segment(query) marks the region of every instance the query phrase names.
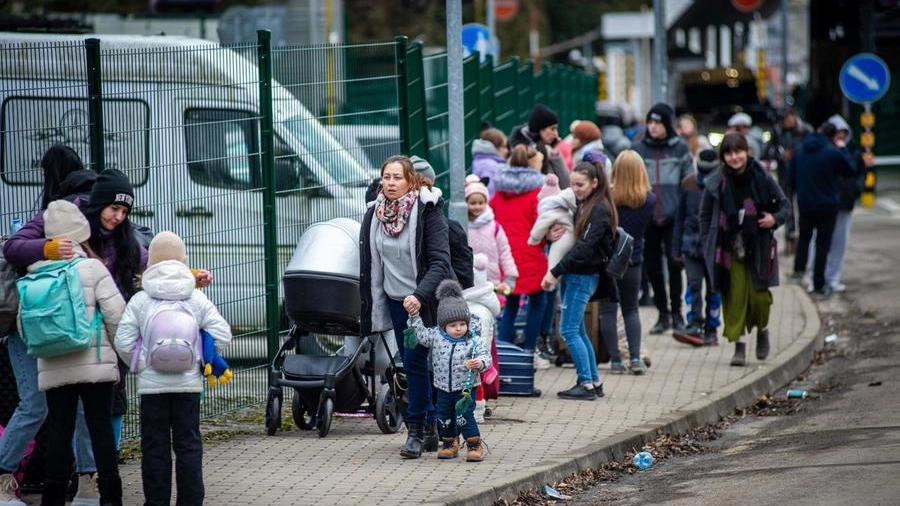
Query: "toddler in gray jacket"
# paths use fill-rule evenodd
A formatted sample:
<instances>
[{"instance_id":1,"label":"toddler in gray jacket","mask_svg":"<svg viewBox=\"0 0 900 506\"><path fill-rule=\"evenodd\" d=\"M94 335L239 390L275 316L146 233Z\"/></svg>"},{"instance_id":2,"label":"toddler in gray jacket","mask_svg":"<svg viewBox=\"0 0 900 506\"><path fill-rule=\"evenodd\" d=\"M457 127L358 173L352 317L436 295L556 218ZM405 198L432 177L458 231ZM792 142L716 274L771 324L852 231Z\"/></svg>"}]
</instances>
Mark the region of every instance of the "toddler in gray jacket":
<instances>
[{"instance_id":1,"label":"toddler in gray jacket","mask_svg":"<svg viewBox=\"0 0 900 506\"><path fill-rule=\"evenodd\" d=\"M480 373L490 367L491 357L483 342L478 337L481 327L480 322L476 316L471 315L462 293L462 289L457 281L450 279L441 282L436 290L438 327L426 327L418 314L410 314L409 327L413 332L417 343L429 348L434 374L434 385L437 390L436 410L442 444L438 452L438 459L456 458L460 449L459 433L465 438L467 449L467 461L478 462L484 459L480 433L474 415L474 390L480 383Z\"/></svg>"}]
</instances>

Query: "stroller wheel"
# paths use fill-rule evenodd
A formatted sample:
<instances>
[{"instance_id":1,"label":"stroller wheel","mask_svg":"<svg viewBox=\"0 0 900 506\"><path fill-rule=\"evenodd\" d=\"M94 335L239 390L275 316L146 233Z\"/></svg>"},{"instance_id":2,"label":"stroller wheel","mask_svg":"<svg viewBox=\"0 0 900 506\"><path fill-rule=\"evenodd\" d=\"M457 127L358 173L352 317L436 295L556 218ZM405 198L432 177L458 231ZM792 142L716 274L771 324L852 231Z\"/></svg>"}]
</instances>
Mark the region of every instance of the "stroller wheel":
<instances>
[{"instance_id":1,"label":"stroller wheel","mask_svg":"<svg viewBox=\"0 0 900 506\"><path fill-rule=\"evenodd\" d=\"M403 422L403 418L399 408L397 400L390 385L386 383L381 385L381 388L378 393L375 406L375 416L379 429L386 434L392 434L398 431Z\"/></svg>"},{"instance_id":2,"label":"stroller wheel","mask_svg":"<svg viewBox=\"0 0 900 506\"><path fill-rule=\"evenodd\" d=\"M315 413L306 406L302 401L299 394L296 390L293 395L292 404L292 414L295 425L302 430L312 430L316 425L316 418Z\"/></svg>"},{"instance_id":3,"label":"stroller wheel","mask_svg":"<svg viewBox=\"0 0 900 506\"><path fill-rule=\"evenodd\" d=\"M270 391L267 402L265 417L265 424L268 436L274 435L277 430L281 425L281 397L277 392Z\"/></svg>"},{"instance_id":4,"label":"stroller wheel","mask_svg":"<svg viewBox=\"0 0 900 506\"><path fill-rule=\"evenodd\" d=\"M326 436L330 430L333 412L333 400L330 398L326 398L322 403L318 419L318 434L320 438Z\"/></svg>"}]
</instances>

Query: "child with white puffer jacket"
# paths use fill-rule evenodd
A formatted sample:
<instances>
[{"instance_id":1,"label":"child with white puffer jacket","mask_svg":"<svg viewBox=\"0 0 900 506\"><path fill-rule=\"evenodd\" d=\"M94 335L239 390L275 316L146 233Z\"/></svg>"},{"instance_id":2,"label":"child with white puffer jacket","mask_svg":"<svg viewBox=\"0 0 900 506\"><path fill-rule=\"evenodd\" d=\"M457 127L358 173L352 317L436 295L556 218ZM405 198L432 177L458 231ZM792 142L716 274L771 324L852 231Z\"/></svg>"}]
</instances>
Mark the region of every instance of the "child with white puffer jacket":
<instances>
[{"instance_id":1,"label":"child with white puffer jacket","mask_svg":"<svg viewBox=\"0 0 900 506\"><path fill-rule=\"evenodd\" d=\"M553 174L547 174L542 188L538 195L538 217L531 230L528 245L536 245L540 243L554 225L562 225L565 229L563 236L551 243L548 254L548 272L562 259L575 243L574 228L574 212L577 204L573 189L560 190L557 176Z\"/></svg>"},{"instance_id":2,"label":"child with white puffer jacket","mask_svg":"<svg viewBox=\"0 0 900 506\"><path fill-rule=\"evenodd\" d=\"M172 450L176 459L176 494L180 504L202 504L204 496L202 461L203 454L199 423L200 403L204 380L198 357L186 362L183 370L172 370L154 357L153 352L161 341L153 338L156 328L165 331L167 347L171 348L178 344L190 345L189 340L194 339L194 351L201 349L197 342L200 329L210 334L217 352L221 353L232 339L231 328L212 302L195 286L196 278L188 266L185 244L178 235L164 230L154 237L148 248L148 266L142 277L142 290L132 297L119 324L115 342L120 359L133 365L132 372L137 372L141 423L141 476L146 504L169 504L172 481ZM174 308L163 316L162 309L168 307Z\"/></svg>"},{"instance_id":3,"label":"child with white puffer jacket","mask_svg":"<svg viewBox=\"0 0 900 506\"><path fill-rule=\"evenodd\" d=\"M497 350L495 339L496 323L502 309L499 300L494 291L494 286L487 278L485 269L488 261L486 255L477 252L473 257L474 275L474 285L467 289L463 290L463 296L467 303L471 314L479 317L482 326L480 337L486 350L490 351L492 358L491 366L481 374L481 384L476 391L475 404L475 418L477 422L482 423L486 414L486 400L498 399L499 389L499 370Z\"/></svg>"}]
</instances>

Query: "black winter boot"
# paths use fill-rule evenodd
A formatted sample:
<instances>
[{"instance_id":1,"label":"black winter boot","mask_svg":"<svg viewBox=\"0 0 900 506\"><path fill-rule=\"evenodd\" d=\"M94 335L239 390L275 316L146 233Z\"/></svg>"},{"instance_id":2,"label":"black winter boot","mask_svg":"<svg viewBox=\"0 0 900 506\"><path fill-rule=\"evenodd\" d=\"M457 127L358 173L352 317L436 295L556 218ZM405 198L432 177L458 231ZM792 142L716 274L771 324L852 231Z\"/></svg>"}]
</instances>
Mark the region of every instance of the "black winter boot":
<instances>
[{"instance_id":1,"label":"black winter boot","mask_svg":"<svg viewBox=\"0 0 900 506\"><path fill-rule=\"evenodd\" d=\"M731 360L730 365L733 366L747 366L746 351L746 344L738 342L739 343L735 343L735 352Z\"/></svg>"},{"instance_id":2,"label":"black winter boot","mask_svg":"<svg viewBox=\"0 0 900 506\"><path fill-rule=\"evenodd\" d=\"M764 360L768 357L770 349L769 333L768 329L760 329L757 331L756 358L759 360Z\"/></svg>"},{"instance_id":3,"label":"black winter boot","mask_svg":"<svg viewBox=\"0 0 900 506\"><path fill-rule=\"evenodd\" d=\"M122 483L119 475L107 477L99 476L97 480L97 485L100 496L99 506L122 506Z\"/></svg>"},{"instance_id":4,"label":"black winter boot","mask_svg":"<svg viewBox=\"0 0 900 506\"><path fill-rule=\"evenodd\" d=\"M654 335L663 333L671 328L671 316L667 313L661 313L655 325L650 329L649 333Z\"/></svg>"},{"instance_id":5,"label":"black winter boot","mask_svg":"<svg viewBox=\"0 0 900 506\"><path fill-rule=\"evenodd\" d=\"M424 430L423 451L428 452L432 452L437 451L440 439L438 433L435 420L427 423Z\"/></svg>"},{"instance_id":6,"label":"black winter boot","mask_svg":"<svg viewBox=\"0 0 900 506\"><path fill-rule=\"evenodd\" d=\"M405 444L400 453L403 458L418 458L421 456L423 449L424 427L422 424L409 423L408 426L408 436Z\"/></svg>"},{"instance_id":7,"label":"black winter boot","mask_svg":"<svg viewBox=\"0 0 900 506\"><path fill-rule=\"evenodd\" d=\"M63 506L66 501L66 494L68 482L57 483L55 482L47 482L45 481L42 488L41 506Z\"/></svg>"}]
</instances>

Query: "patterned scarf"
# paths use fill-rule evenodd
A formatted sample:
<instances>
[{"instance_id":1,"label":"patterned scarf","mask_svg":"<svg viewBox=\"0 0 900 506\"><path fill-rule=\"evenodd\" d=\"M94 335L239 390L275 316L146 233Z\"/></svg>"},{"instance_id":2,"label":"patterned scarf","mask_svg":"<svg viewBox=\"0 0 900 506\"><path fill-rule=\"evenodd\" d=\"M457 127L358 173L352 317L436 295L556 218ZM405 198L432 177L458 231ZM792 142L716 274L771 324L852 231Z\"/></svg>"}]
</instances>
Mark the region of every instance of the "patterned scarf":
<instances>
[{"instance_id":1,"label":"patterned scarf","mask_svg":"<svg viewBox=\"0 0 900 506\"><path fill-rule=\"evenodd\" d=\"M388 200L383 193L379 193L376 199L375 206L374 215L382 224L384 232L390 237L397 237L402 231L408 219L414 205L419 195L418 190L412 190L395 200Z\"/></svg>"}]
</instances>

